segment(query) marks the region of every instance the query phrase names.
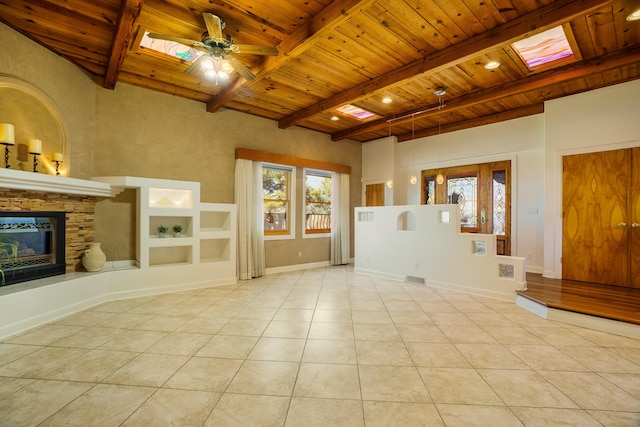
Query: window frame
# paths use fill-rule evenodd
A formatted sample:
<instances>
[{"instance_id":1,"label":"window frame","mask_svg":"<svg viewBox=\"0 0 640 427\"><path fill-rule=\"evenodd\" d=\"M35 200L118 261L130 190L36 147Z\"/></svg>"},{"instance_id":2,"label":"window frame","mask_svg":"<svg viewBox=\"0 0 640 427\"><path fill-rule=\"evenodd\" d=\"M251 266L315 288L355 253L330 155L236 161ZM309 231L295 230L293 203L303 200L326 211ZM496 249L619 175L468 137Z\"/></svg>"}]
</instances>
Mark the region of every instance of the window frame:
<instances>
[{"instance_id":1,"label":"window frame","mask_svg":"<svg viewBox=\"0 0 640 427\"><path fill-rule=\"evenodd\" d=\"M318 169L308 168L303 168L303 176L302 206L301 210L303 217L301 221L302 223L302 234L303 238L323 238L330 237L331 233L331 225L333 212L331 208L331 199L328 203L330 212L330 224L328 229L313 230L309 230L305 227L307 223L306 218L307 207L306 192L307 187L306 182L307 175L313 175L328 178L332 180L333 177L332 172ZM332 186L334 184L330 181Z\"/></svg>"},{"instance_id":2,"label":"window frame","mask_svg":"<svg viewBox=\"0 0 640 427\"><path fill-rule=\"evenodd\" d=\"M264 240L280 240L295 239L295 233L296 201L295 199L296 167L280 164L261 162L262 177L264 177L264 170L274 170L286 172L289 174L287 185L288 200L286 217L287 219L287 230L263 230ZM264 206L265 201L264 188L264 182L263 185L263 222L265 213Z\"/></svg>"}]
</instances>

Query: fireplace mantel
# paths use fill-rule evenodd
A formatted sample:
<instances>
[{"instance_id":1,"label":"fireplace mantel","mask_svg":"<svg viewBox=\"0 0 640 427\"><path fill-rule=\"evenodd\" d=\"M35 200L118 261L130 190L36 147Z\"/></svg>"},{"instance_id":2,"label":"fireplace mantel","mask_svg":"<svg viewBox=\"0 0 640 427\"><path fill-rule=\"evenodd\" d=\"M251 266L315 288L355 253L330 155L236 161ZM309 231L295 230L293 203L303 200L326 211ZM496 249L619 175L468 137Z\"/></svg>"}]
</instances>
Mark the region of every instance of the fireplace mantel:
<instances>
[{"instance_id":1,"label":"fireplace mantel","mask_svg":"<svg viewBox=\"0 0 640 427\"><path fill-rule=\"evenodd\" d=\"M56 193L100 197L112 197L122 189L116 189L112 192L112 187L107 183L67 177L8 169L3 169L0 169L0 188L19 190L26 190Z\"/></svg>"}]
</instances>

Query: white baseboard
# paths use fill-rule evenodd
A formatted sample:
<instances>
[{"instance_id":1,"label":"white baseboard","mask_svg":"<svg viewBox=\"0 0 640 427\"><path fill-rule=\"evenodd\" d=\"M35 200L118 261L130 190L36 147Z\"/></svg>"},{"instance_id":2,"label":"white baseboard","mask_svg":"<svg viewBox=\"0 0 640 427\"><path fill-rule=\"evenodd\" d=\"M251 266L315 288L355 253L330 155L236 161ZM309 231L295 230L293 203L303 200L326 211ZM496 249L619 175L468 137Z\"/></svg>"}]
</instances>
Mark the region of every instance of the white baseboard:
<instances>
[{"instance_id":1,"label":"white baseboard","mask_svg":"<svg viewBox=\"0 0 640 427\"><path fill-rule=\"evenodd\" d=\"M291 272L294 271L310 269L326 267L330 266L330 261L323 261L321 262L299 264L283 266L266 268L266 274L268 275Z\"/></svg>"},{"instance_id":2,"label":"white baseboard","mask_svg":"<svg viewBox=\"0 0 640 427\"><path fill-rule=\"evenodd\" d=\"M533 266L527 265L526 268L526 272L529 273L539 274L543 274L544 270L544 268L540 266Z\"/></svg>"}]
</instances>

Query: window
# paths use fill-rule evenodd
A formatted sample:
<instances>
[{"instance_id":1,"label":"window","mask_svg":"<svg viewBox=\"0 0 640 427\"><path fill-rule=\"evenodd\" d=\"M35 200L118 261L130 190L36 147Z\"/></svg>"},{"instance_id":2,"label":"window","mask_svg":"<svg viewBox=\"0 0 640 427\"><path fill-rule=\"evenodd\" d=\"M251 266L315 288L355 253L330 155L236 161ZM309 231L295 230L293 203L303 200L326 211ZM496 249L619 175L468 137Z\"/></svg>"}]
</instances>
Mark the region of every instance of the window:
<instances>
[{"instance_id":1,"label":"window","mask_svg":"<svg viewBox=\"0 0 640 427\"><path fill-rule=\"evenodd\" d=\"M279 236L290 235L292 230L291 223L292 215L291 208L292 204L293 168L285 166L267 164L263 164L262 168L264 205L264 232L265 236Z\"/></svg>"},{"instance_id":2,"label":"window","mask_svg":"<svg viewBox=\"0 0 640 427\"><path fill-rule=\"evenodd\" d=\"M506 221L505 215L506 213L506 170L492 170L493 178L493 197L492 201L493 205L493 234L500 235L505 235Z\"/></svg>"},{"instance_id":3,"label":"window","mask_svg":"<svg viewBox=\"0 0 640 427\"><path fill-rule=\"evenodd\" d=\"M424 204L431 205L435 204L435 200L436 196L435 192L436 188L435 187L436 182L434 176L424 177Z\"/></svg>"},{"instance_id":4,"label":"window","mask_svg":"<svg viewBox=\"0 0 640 427\"><path fill-rule=\"evenodd\" d=\"M448 203L454 204L458 204L461 214L461 227L475 231L478 229L477 212L477 184L478 180L477 175L470 175L466 176L447 178L447 192Z\"/></svg>"},{"instance_id":5,"label":"window","mask_svg":"<svg viewBox=\"0 0 640 427\"><path fill-rule=\"evenodd\" d=\"M557 67L568 63L575 62L581 58L570 25L558 26L532 36L513 43L511 46L531 71L535 71Z\"/></svg>"},{"instance_id":6,"label":"window","mask_svg":"<svg viewBox=\"0 0 640 427\"><path fill-rule=\"evenodd\" d=\"M196 49L177 42L158 39L153 39L148 36L149 32L145 32L140 42L141 47L147 48L192 62L204 53Z\"/></svg>"},{"instance_id":7,"label":"window","mask_svg":"<svg viewBox=\"0 0 640 427\"><path fill-rule=\"evenodd\" d=\"M305 223L304 234L325 234L331 232L331 176L330 172L306 169L305 172L305 204L304 208L305 216Z\"/></svg>"}]
</instances>

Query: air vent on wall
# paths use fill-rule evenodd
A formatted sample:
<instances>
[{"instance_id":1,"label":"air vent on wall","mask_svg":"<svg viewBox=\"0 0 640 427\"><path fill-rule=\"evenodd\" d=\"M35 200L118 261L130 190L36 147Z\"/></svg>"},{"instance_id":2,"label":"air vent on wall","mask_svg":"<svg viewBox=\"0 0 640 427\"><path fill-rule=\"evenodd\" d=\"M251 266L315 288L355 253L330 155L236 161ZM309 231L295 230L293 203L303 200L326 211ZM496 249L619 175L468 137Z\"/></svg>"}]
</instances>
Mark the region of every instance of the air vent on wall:
<instances>
[{"instance_id":1,"label":"air vent on wall","mask_svg":"<svg viewBox=\"0 0 640 427\"><path fill-rule=\"evenodd\" d=\"M405 281L406 283L425 284L425 278L413 276L406 276Z\"/></svg>"}]
</instances>

